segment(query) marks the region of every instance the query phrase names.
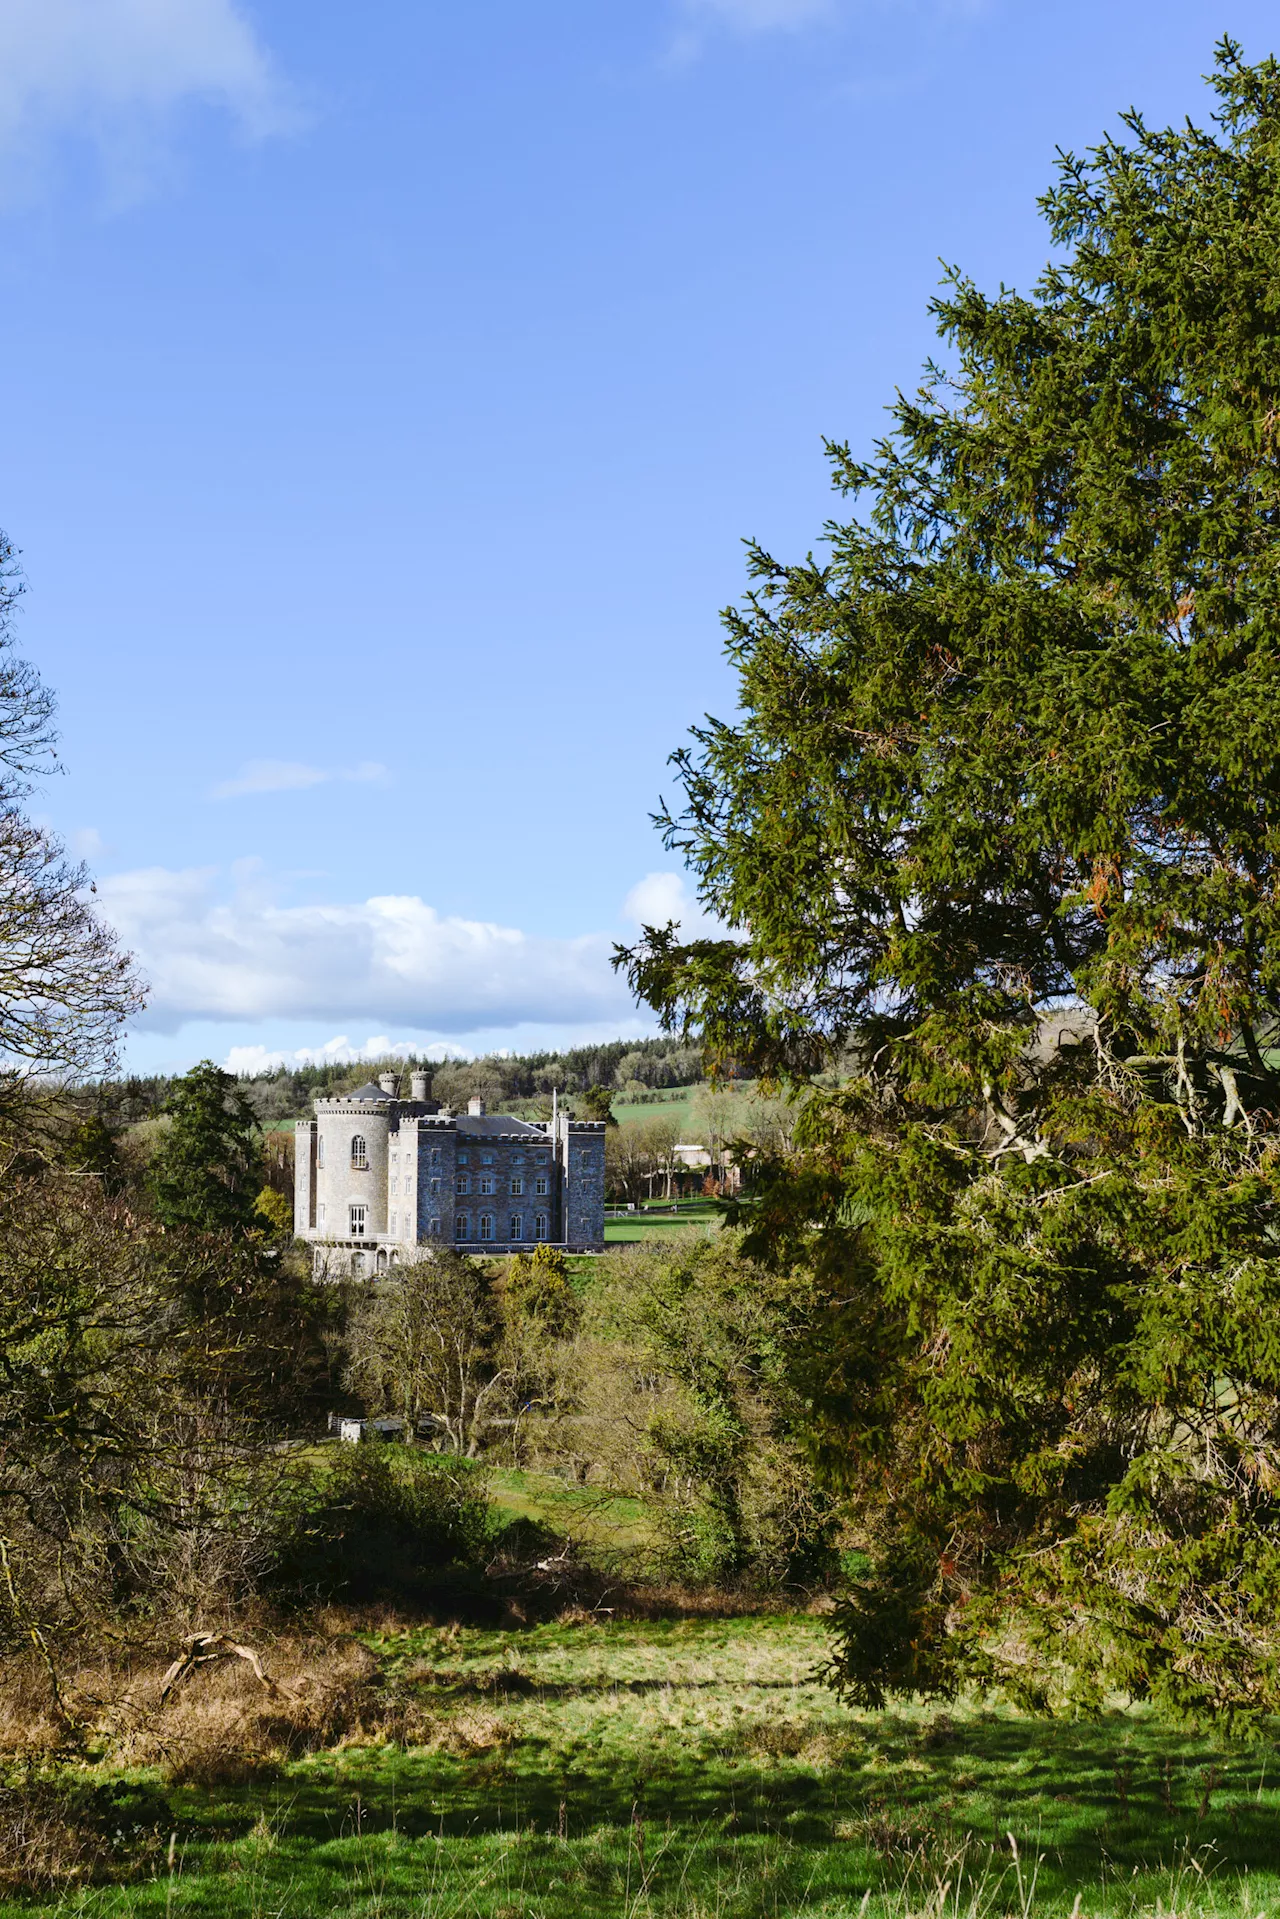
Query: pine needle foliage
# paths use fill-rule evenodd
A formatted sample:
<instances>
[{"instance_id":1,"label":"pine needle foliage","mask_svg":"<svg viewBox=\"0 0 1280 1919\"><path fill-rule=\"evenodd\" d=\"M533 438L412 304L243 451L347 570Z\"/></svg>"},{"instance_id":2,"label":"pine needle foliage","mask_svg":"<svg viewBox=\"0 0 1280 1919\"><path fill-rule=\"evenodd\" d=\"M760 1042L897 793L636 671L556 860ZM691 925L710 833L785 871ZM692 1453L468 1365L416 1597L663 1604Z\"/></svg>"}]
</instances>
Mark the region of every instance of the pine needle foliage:
<instances>
[{"instance_id":1,"label":"pine needle foliage","mask_svg":"<svg viewBox=\"0 0 1280 1919\"><path fill-rule=\"evenodd\" d=\"M799 1360L823 1469L854 1498L877 1568L842 1610L836 1678L858 1700L995 1683L1028 1704L1080 1712L1118 1695L1151 1700L1178 1720L1250 1725L1280 1702L1280 691L1280 67L1221 42L1211 126L1151 130L1136 112L1087 156L1064 155L1044 207L1055 256L1032 293L989 296L955 272L934 308L949 359L895 406L893 431L866 462L832 444L835 483L860 506L828 531L829 557L788 566L751 547L752 593L725 617L742 700L734 723L709 722L676 758L685 802L664 821L730 936L681 944L676 927L654 928L619 962L670 1026L702 1033L708 1054L805 1089L797 1158L757 1161L752 1250L765 1261L809 1260L825 1289L820 1331ZM814 1083L837 1060L846 1074L838 1092Z\"/></svg>"}]
</instances>

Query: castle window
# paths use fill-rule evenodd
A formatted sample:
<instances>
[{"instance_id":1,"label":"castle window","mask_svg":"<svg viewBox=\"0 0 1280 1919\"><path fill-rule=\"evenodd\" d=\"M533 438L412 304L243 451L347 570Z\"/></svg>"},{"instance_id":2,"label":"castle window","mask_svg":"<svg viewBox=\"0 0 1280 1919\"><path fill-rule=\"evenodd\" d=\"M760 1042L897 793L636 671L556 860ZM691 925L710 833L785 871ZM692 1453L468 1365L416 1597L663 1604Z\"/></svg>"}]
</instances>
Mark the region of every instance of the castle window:
<instances>
[{"instance_id":1,"label":"castle window","mask_svg":"<svg viewBox=\"0 0 1280 1919\"><path fill-rule=\"evenodd\" d=\"M455 1240L464 1241L468 1239L469 1226L467 1214L458 1214L455 1223Z\"/></svg>"},{"instance_id":2,"label":"castle window","mask_svg":"<svg viewBox=\"0 0 1280 1919\"><path fill-rule=\"evenodd\" d=\"M436 1165L441 1164L441 1150L438 1146L431 1149L431 1164Z\"/></svg>"},{"instance_id":3,"label":"castle window","mask_svg":"<svg viewBox=\"0 0 1280 1919\"><path fill-rule=\"evenodd\" d=\"M440 1236L441 1228L441 1221L438 1217L434 1217L430 1220L429 1229L430 1236L436 1237Z\"/></svg>"},{"instance_id":4,"label":"castle window","mask_svg":"<svg viewBox=\"0 0 1280 1919\"><path fill-rule=\"evenodd\" d=\"M465 1165L469 1164L469 1151L464 1149L459 1151L457 1155L457 1165Z\"/></svg>"},{"instance_id":5,"label":"castle window","mask_svg":"<svg viewBox=\"0 0 1280 1919\"><path fill-rule=\"evenodd\" d=\"M544 1175L539 1175L536 1181L535 1190L537 1196L546 1196L548 1193L548 1178Z\"/></svg>"},{"instance_id":6,"label":"castle window","mask_svg":"<svg viewBox=\"0 0 1280 1919\"><path fill-rule=\"evenodd\" d=\"M524 1238L523 1224L523 1216L519 1212L511 1215L510 1226L510 1240L516 1243Z\"/></svg>"},{"instance_id":7,"label":"castle window","mask_svg":"<svg viewBox=\"0 0 1280 1919\"><path fill-rule=\"evenodd\" d=\"M548 1238L548 1219L546 1213L538 1213L535 1219L535 1240L544 1241Z\"/></svg>"},{"instance_id":8,"label":"castle window","mask_svg":"<svg viewBox=\"0 0 1280 1919\"><path fill-rule=\"evenodd\" d=\"M354 1277L363 1277L365 1270L365 1255L361 1252L357 1252L352 1255L351 1262L351 1272Z\"/></svg>"},{"instance_id":9,"label":"castle window","mask_svg":"<svg viewBox=\"0 0 1280 1919\"><path fill-rule=\"evenodd\" d=\"M363 1237L366 1232L366 1226L367 1210L365 1206L353 1204L349 1209L349 1237Z\"/></svg>"},{"instance_id":10,"label":"castle window","mask_svg":"<svg viewBox=\"0 0 1280 1919\"><path fill-rule=\"evenodd\" d=\"M462 1195L468 1194L470 1190L470 1185L469 1176L465 1174L457 1176L455 1188L457 1194Z\"/></svg>"},{"instance_id":11,"label":"castle window","mask_svg":"<svg viewBox=\"0 0 1280 1919\"><path fill-rule=\"evenodd\" d=\"M492 1240L494 1220L492 1215L486 1213L481 1216L479 1236L482 1241Z\"/></svg>"},{"instance_id":12,"label":"castle window","mask_svg":"<svg viewBox=\"0 0 1280 1919\"><path fill-rule=\"evenodd\" d=\"M352 1137L350 1153L351 1164L352 1170L366 1170L368 1165L366 1141L364 1137L358 1134Z\"/></svg>"},{"instance_id":13,"label":"castle window","mask_svg":"<svg viewBox=\"0 0 1280 1919\"><path fill-rule=\"evenodd\" d=\"M390 1157L390 1163L392 1171L395 1172L398 1167L398 1153L393 1152Z\"/></svg>"},{"instance_id":14,"label":"castle window","mask_svg":"<svg viewBox=\"0 0 1280 1919\"><path fill-rule=\"evenodd\" d=\"M393 1176L390 1181L390 1193L392 1197L397 1196L398 1192L398 1180Z\"/></svg>"},{"instance_id":15,"label":"castle window","mask_svg":"<svg viewBox=\"0 0 1280 1919\"><path fill-rule=\"evenodd\" d=\"M510 1184L510 1190L512 1195L517 1196L522 1195L524 1190L524 1182L522 1176L517 1175L512 1177Z\"/></svg>"},{"instance_id":16,"label":"castle window","mask_svg":"<svg viewBox=\"0 0 1280 1919\"><path fill-rule=\"evenodd\" d=\"M394 1210L390 1213L389 1226L389 1232L394 1236L397 1232L397 1214Z\"/></svg>"},{"instance_id":17,"label":"castle window","mask_svg":"<svg viewBox=\"0 0 1280 1919\"><path fill-rule=\"evenodd\" d=\"M433 1178L430 1182L430 1192L432 1196L438 1196L441 1189L441 1181L437 1178Z\"/></svg>"},{"instance_id":18,"label":"castle window","mask_svg":"<svg viewBox=\"0 0 1280 1919\"><path fill-rule=\"evenodd\" d=\"M513 1157L512 1163L516 1165L523 1165L525 1162L525 1155L518 1151Z\"/></svg>"},{"instance_id":19,"label":"castle window","mask_svg":"<svg viewBox=\"0 0 1280 1919\"><path fill-rule=\"evenodd\" d=\"M479 1179L478 1190L483 1194L492 1194L496 1189L493 1174L482 1174Z\"/></svg>"},{"instance_id":20,"label":"castle window","mask_svg":"<svg viewBox=\"0 0 1280 1919\"><path fill-rule=\"evenodd\" d=\"M483 1165L493 1165L495 1155L490 1151L483 1151L480 1156L480 1163Z\"/></svg>"},{"instance_id":21,"label":"castle window","mask_svg":"<svg viewBox=\"0 0 1280 1919\"><path fill-rule=\"evenodd\" d=\"M321 1202L317 1208L317 1223L321 1226L325 1225L326 1211L325 1203Z\"/></svg>"},{"instance_id":22,"label":"castle window","mask_svg":"<svg viewBox=\"0 0 1280 1919\"><path fill-rule=\"evenodd\" d=\"M323 1169L325 1165L325 1141L323 1135L318 1137L317 1146L317 1164L319 1168Z\"/></svg>"}]
</instances>

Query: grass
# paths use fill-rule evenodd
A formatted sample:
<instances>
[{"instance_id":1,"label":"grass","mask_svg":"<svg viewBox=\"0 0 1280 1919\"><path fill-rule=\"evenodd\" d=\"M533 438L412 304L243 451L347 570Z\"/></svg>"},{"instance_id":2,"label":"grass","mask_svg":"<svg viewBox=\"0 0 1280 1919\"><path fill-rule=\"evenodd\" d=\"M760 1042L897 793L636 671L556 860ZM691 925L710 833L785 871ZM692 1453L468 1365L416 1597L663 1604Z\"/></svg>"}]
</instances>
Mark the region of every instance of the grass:
<instances>
[{"instance_id":1,"label":"grass","mask_svg":"<svg viewBox=\"0 0 1280 1919\"><path fill-rule=\"evenodd\" d=\"M492 1468L487 1475L489 1498L500 1520L528 1519L591 1553L598 1552L608 1556L653 1544L654 1528L643 1501L598 1489L576 1486L551 1474L517 1469Z\"/></svg>"},{"instance_id":2,"label":"grass","mask_svg":"<svg viewBox=\"0 0 1280 1919\"><path fill-rule=\"evenodd\" d=\"M605 1244L623 1244L664 1238L693 1226L701 1226L708 1232L718 1231L721 1217L716 1201L697 1199L681 1201L673 1212L671 1202L647 1202L634 1214L626 1214L619 1218L605 1218Z\"/></svg>"},{"instance_id":3,"label":"grass","mask_svg":"<svg viewBox=\"0 0 1280 1919\"><path fill-rule=\"evenodd\" d=\"M1041 1723L980 1708L850 1715L815 1677L827 1648L821 1619L793 1612L728 1618L691 1614L650 1621L571 1616L514 1633L453 1626L394 1626L360 1635L387 1699L410 1695L425 1709L432 1736L408 1747L355 1739L238 1782L162 1785L169 1820L144 1880L0 1907L3 1915L226 1915L228 1919L613 1919L781 1919L781 1914L820 1919L983 1919L1037 1913L1130 1919L1138 1913L1215 1913L1246 1919L1280 1908L1280 1758L1273 1748L1234 1749L1165 1732L1141 1715L1116 1714L1096 1724Z\"/></svg>"},{"instance_id":4,"label":"grass","mask_svg":"<svg viewBox=\"0 0 1280 1919\"><path fill-rule=\"evenodd\" d=\"M658 1118L666 1119L674 1118L681 1127L687 1121L697 1087L687 1086L663 1090L652 1100L632 1102L615 1101L612 1106L613 1117L621 1124L649 1121Z\"/></svg>"}]
</instances>

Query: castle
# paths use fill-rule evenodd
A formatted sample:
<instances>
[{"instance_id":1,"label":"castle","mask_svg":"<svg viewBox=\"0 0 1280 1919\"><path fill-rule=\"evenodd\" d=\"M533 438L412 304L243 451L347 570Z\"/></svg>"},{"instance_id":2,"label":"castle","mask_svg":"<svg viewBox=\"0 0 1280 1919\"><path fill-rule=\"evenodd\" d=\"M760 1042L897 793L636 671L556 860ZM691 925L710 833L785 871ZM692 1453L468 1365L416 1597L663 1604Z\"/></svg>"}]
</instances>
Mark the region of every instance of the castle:
<instances>
[{"instance_id":1,"label":"castle","mask_svg":"<svg viewBox=\"0 0 1280 1919\"><path fill-rule=\"evenodd\" d=\"M436 1242L506 1254L546 1242L570 1251L603 1250L604 1123L574 1121L561 1111L545 1123L529 1123L507 1114L488 1115L482 1099L471 1099L467 1114L452 1114L430 1098L430 1076L413 1072L409 1100L398 1098L398 1076L387 1072L347 1097L315 1100L315 1119L298 1121L295 1172L295 1233L314 1244L317 1272L360 1276L415 1258L415 1249Z\"/></svg>"}]
</instances>

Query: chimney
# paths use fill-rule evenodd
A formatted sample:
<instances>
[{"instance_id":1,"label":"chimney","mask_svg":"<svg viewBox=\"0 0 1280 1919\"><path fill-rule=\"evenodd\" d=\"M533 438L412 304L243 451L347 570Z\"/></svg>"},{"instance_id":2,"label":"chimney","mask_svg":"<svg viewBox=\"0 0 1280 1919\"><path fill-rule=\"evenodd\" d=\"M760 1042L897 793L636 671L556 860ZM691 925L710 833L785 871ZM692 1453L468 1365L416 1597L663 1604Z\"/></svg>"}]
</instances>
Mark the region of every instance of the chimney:
<instances>
[{"instance_id":1,"label":"chimney","mask_svg":"<svg viewBox=\"0 0 1280 1919\"><path fill-rule=\"evenodd\" d=\"M431 1097L432 1075L424 1071L412 1071L411 1076L411 1096L413 1101L419 1103L427 1102Z\"/></svg>"},{"instance_id":2,"label":"chimney","mask_svg":"<svg viewBox=\"0 0 1280 1919\"><path fill-rule=\"evenodd\" d=\"M380 1074L378 1082L381 1089L390 1099L396 1097L400 1077L394 1072L385 1072Z\"/></svg>"},{"instance_id":3,"label":"chimney","mask_svg":"<svg viewBox=\"0 0 1280 1919\"><path fill-rule=\"evenodd\" d=\"M486 1110L484 1098L477 1096L472 1096L468 1103L468 1114L473 1117L484 1116Z\"/></svg>"}]
</instances>

